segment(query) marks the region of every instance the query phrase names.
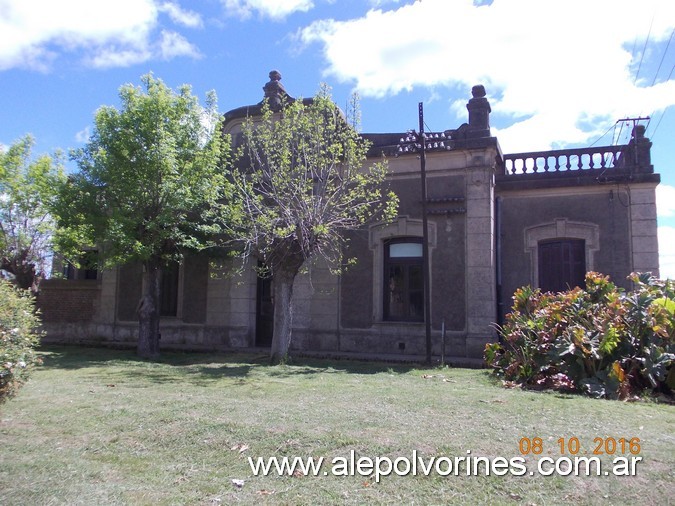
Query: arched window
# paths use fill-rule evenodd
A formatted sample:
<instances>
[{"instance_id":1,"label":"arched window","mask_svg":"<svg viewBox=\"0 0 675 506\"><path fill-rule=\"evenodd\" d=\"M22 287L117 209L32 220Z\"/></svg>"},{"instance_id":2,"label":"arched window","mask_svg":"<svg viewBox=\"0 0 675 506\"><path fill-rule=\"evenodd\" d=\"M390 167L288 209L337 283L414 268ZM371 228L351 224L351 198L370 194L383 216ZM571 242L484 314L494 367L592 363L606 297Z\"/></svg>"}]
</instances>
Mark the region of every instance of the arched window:
<instances>
[{"instance_id":1,"label":"arched window","mask_svg":"<svg viewBox=\"0 0 675 506\"><path fill-rule=\"evenodd\" d=\"M569 221L565 218L558 218L551 222L539 224L525 229L525 250L531 257L531 284L545 291L560 291L577 286L584 287L585 272L595 270L594 254L600 249L600 233L598 224Z\"/></svg>"},{"instance_id":2,"label":"arched window","mask_svg":"<svg viewBox=\"0 0 675 506\"><path fill-rule=\"evenodd\" d=\"M422 243L420 238L399 238L385 241L384 262L384 279L383 316L385 320L394 321L423 321L424 317L423 265L422 260Z\"/></svg>"}]
</instances>

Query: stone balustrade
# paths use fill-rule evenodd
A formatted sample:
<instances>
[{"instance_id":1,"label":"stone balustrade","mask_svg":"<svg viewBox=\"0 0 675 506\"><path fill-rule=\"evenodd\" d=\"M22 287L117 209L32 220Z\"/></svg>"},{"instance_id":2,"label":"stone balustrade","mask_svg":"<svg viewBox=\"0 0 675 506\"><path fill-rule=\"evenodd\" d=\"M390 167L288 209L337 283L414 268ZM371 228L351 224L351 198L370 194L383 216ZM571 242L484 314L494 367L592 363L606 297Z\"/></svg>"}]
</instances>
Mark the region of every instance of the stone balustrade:
<instances>
[{"instance_id":1,"label":"stone balustrade","mask_svg":"<svg viewBox=\"0 0 675 506\"><path fill-rule=\"evenodd\" d=\"M509 154L503 155L502 162L503 174L510 176L516 176L526 174L547 174L577 171L587 171L595 173L607 169L623 169L636 164L630 163L624 163L625 154L627 150L627 145L611 146L569 149Z\"/></svg>"}]
</instances>

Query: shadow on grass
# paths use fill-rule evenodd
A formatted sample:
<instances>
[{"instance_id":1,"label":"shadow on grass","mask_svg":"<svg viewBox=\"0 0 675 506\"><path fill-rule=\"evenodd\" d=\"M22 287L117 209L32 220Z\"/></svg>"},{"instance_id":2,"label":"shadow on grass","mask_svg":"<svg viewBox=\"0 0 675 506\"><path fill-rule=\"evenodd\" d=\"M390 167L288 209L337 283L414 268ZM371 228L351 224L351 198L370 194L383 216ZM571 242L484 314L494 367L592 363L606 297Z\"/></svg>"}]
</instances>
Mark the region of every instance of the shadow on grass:
<instances>
[{"instance_id":1,"label":"shadow on grass","mask_svg":"<svg viewBox=\"0 0 675 506\"><path fill-rule=\"evenodd\" d=\"M406 364L395 364L342 359L328 359L308 357L294 357L291 363L273 366L269 364L269 357L265 354L184 352L164 351L158 361L151 361L138 357L133 350L75 346L43 346L39 350L45 368L71 369L90 368L109 368L114 376L130 378L139 377L155 382L167 383L187 380L193 383L208 383L224 378L248 378L255 369L272 379L302 375L327 374L333 373L374 374L386 372L394 374L405 374L421 366ZM123 367L122 370L112 372L113 367Z\"/></svg>"},{"instance_id":2,"label":"shadow on grass","mask_svg":"<svg viewBox=\"0 0 675 506\"><path fill-rule=\"evenodd\" d=\"M255 367L251 365L235 365L215 368L211 367L173 366L149 364L153 367L136 367L132 366L114 369L110 368L104 372L106 382L117 384L137 385L141 387L147 386L148 383L199 386L207 386L227 378L238 378L242 381L246 381Z\"/></svg>"}]
</instances>

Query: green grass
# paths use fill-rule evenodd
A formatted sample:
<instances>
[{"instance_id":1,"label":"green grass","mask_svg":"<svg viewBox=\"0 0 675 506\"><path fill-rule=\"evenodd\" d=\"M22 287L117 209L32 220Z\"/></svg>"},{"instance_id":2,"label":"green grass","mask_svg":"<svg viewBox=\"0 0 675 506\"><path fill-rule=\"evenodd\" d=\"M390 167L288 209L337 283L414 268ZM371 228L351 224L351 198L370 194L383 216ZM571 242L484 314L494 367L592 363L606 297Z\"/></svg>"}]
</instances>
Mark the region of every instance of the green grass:
<instances>
[{"instance_id":1,"label":"green grass","mask_svg":"<svg viewBox=\"0 0 675 506\"><path fill-rule=\"evenodd\" d=\"M674 496L675 407L651 402L625 403L502 388L486 371L444 368L428 369L348 361L302 360L286 366L268 366L264 356L186 354L165 354L160 364L140 361L129 351L63 347L44 350L44 362L16 398L0 406L0 504L290 504L669 504ZM519 456L518 443L522 437L542 437L545 455L558 456L557 438L578 437L584 451L593 448L594 437L640 438L642 460L635 477L589 476L384 476L377 484L371 476L253 476L246 457L324 457L329 463L333 457L366 456L411 457L414 449L421 457L466 455L513 458ZM232 484L233 479L245 480L241 489ZM528 469L534 469L534 457L528 457Z\"/></svg>"}]
</instances>

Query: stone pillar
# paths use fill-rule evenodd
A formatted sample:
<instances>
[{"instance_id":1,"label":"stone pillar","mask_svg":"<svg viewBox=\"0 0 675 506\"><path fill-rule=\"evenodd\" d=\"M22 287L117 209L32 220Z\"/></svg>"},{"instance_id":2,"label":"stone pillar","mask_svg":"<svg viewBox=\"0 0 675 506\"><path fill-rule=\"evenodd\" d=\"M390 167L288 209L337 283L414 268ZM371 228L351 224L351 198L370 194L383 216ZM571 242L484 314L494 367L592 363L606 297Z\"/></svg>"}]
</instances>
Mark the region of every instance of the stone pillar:
<instances>
[{"instance_id":1,"label":"stone pillar","mask_svg":"<svg viewBox=\"0 0 675 506\"><path fill-rule=\"evenodd\" d=\"M652 143L645 135L646 127L643 125L636 125L632 132L632 136L629 145L629 150L634 158L635 159L631 161L635 164L637 172L642 172L653 173L653 167L651 163L651 149Z\"/></svg>"},{"instance_id":2,"label":"stone pillar","mask_svg":"<svg viewBox=\"0 0 675 506\"><path fill-rule=\"evenodd\" d=\"M494 215L494 187L493 168L485 163L485 156L473 156L473 161L477 166L468 168L467 175L466 202L466 274L467 334L466 353L468 357L482 358L485 344L495 340L493 325L497 321L496 308L496 289Z\"/></svg>"},{"instance_id":3,"label":"stone pillar","mask_svg":"<svg viewBox=\"0 0 675 506\"><path fill-rule=\"evenodd\" d=\"M655 194L655 185L651 184L633 185L630 190L630 204L632 267L632 271L643 272L651 272L653 276L659 277L659 260L657 230L656 201Z\"/></svg>"},{"instance_id":4,"label":"stone pillar","mask_svg":"<svg viewBox=\"0 0 675 506\"><path fill-rule=\"evenodd\" d=\"M100 272L100 297L98 307L94 319L96 323L113 325L115 317L117 287L118 267L114 267Z\"/></svg>"}]
</instances>

